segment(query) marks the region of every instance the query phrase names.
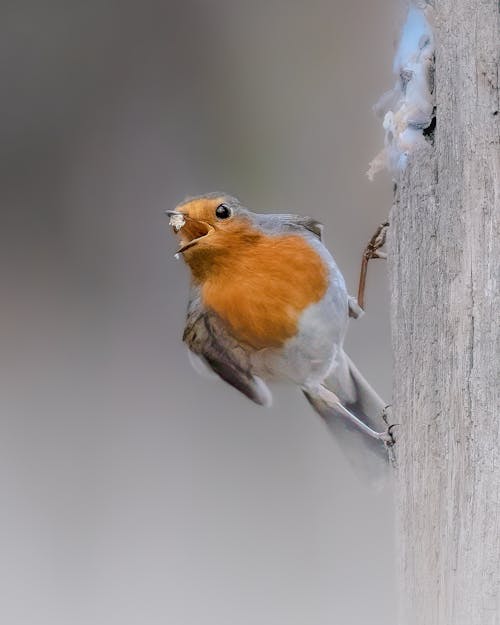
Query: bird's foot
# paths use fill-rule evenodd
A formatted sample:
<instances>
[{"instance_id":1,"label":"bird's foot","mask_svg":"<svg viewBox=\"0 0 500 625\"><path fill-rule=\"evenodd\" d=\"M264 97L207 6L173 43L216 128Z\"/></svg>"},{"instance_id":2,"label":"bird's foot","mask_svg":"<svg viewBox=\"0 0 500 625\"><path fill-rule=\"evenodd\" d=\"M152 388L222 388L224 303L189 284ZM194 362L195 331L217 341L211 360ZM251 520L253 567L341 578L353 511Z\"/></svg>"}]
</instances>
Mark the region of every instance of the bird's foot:
<instances>
[{"instance_id":1,"label":"bird's foot","mask_svg":"<svg viewBox=\"0 0 500 625\"><path fill-rule=\"evenodd\" d=\"M376 231L370 240L365 250L364 255L367 260L374 258L387 258L387 254L377 251L385 245L386 239L387 231L389 227L389 222L385 222L380 224Z\"/></svg>"},{"instance_id":2,"label":"bird's foot","mask_svg":"<svg viewBox=\"0 0 500 625\"><path fill-rule=\"evenodd\" d=\"M394 446L397 440L394 438L393 431L394 428L400 424L392 424L384 431L379 433L378 439L383 442L386 447L390 448Z\"/></svg>"},{"instance_id":3,"label":"bird's foot","mask_svg":"<svg viewBox=\"0 0 500 625\"><path fill-rule=\"evenodd\" d=\"M385 431L381 433L381 439L387 447L393 447L396 442L394 437L393 430L396 426L400 425L396 423L391 423L392 419L391 415L391 411L392 405L388 403L384 408L382 412L381 417L384 422L388 427Z\"/></svg>"},{"instance_id":4,"label":"bird's foot","mask_svg":"<svg viewBox=\"0 0 500 625\"><path fill-rule=\"evenodd\" d=\"M393 468L393 469L397 469L397 459L395 449L396 440L393 433L394 428L401 424L395 423L389 423L392 421L391 410L391 405L389 404L384 407L381 417L384 422L388 427L384 433L383 431L383 442L387 451L389 461Z\"/></svg>"}]
</instances>

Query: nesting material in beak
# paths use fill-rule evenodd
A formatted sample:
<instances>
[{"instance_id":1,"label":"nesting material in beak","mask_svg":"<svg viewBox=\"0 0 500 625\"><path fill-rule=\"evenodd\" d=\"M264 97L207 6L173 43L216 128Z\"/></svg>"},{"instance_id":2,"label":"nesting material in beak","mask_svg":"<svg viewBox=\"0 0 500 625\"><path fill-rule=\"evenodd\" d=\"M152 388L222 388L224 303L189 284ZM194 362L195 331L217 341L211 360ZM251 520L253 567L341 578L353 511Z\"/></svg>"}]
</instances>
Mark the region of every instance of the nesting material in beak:
<instances>
[{"instance_id":1,"label":"nesting material in beak","mask_svg":"<svg viewBox=\"0 0 500 625\"><path fill-rule=\"evenodd\" d=\"M171 212L173 213L170 213L169 225L173 227L175 233L178 233L185 224L186 222L183 214L181 213L177 213Z\"/></svg>"}]
</instances>

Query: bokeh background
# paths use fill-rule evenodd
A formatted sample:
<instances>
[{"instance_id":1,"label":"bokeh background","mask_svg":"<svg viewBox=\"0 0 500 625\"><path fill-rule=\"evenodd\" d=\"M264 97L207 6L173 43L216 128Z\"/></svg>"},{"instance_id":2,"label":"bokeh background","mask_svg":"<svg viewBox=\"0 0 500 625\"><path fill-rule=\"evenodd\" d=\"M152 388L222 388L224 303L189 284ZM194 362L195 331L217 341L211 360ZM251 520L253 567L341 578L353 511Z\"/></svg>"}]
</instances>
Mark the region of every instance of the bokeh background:
<instances>
[{"instance_id":1,"label":"bokeh background","mask_svg":"<svg viewBox=\"0 0 500 625\"><path fill-rule=\"evenodd\" d=\"M371 184L364 173L382 143L382 130L370 107L391 83L391 57L402 8L397 0L305 0L63 1L2 1L0 11L1 132L0 359L0 622L10 625L395 625L391 487L376 492L358 479L327 431L295 388L276 387L274 408L259 409L226 385L199 378L189 365L181 340L188 287L188 270L172 257L177 246L161 213L188 195L211 190L229 191L254 210L310 214L325 223L327 243L355 293L361 251L377 225L387 217L391 199L390 176L382 174ZM380 393L389 399L391 371L386 269L381 261L370 267L367 316L350 326L349 353Z\"/></svg>"}]
</instances>

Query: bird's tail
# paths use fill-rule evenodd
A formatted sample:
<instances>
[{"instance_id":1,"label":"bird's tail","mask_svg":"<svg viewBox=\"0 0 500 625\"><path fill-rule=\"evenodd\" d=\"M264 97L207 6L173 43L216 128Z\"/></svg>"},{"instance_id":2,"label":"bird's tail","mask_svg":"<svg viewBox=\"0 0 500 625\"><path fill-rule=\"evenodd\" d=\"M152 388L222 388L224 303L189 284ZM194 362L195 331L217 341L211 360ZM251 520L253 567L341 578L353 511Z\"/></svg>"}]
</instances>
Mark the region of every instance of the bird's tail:
<instances>
[{"instance_id":1,"label":"bird's tail","mask_svg":"<svg viewBox=\"0 0 500 625\"><path fill-rule=\"evenodd\" d=\"M335 395L344 407L366 426L376 432L383 432L388 429L383 417L387 403L379 396L362 375L348 356L342 351L338 356L337 365L321 385L328 391L306 389L304 393L310 404L323 418L353 465L365 475L367 471L371 474L376 468L385 466L389 458L384 442L362 431L361 423L357 425L347 417L335 400Z\"/></svg>"}]
</instances>

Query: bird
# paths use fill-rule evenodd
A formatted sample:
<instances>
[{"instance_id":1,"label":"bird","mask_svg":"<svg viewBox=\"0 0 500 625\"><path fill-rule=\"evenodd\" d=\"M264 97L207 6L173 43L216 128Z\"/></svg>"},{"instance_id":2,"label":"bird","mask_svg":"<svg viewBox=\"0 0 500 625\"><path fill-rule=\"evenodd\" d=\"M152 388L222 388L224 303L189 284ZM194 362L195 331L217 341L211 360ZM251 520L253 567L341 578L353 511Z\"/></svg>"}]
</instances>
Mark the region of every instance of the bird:
<instances>
[{"instance_id":1,"label":"bird","mask_svg":"<svg viewBox=\"0 0 500 625\"><path fill-rule=\"evenodd\" d=\"M183 258L191 273L190 293L183 337L196 368L208 369L258 405L269 406L273 402L269 382L284 380L298 387L312 407L330 427L336 437L363 443L363 447L384 460L394 439L386 417L387 405L365 379L345 351L344 342L350 320L363 312L356 299L348 294L344 278L323 241L323 225L311 217L289 214L252 212L232 196L219 191L186 198L172 210L166 210L172 228L181 243L175 257ZM372 244L369 257L378 257ZM376 240L379 247L385 238L379 236Z\"/></svg>"}]
</instances>

